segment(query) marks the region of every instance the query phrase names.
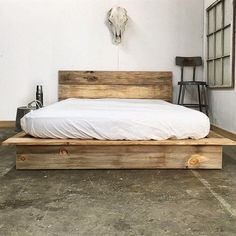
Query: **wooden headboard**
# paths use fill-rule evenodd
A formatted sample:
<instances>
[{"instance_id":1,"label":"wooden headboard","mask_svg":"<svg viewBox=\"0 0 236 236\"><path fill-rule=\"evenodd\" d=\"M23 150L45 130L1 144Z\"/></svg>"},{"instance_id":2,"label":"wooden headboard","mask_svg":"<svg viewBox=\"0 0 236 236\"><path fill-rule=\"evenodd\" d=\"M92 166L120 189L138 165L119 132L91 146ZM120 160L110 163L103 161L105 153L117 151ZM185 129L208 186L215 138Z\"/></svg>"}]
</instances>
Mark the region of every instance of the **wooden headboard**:
<instances>
[{"instance_id":1,"label":"wooden headboard","mask_svg":"<svg viewBox=\"0 0 236 236\"><path fill-rule=\"evenodd\" d=\"M149 99L160 99L172 102L172 72L133 72L125 71L127 72L107 71L59 71L59 100L70 98L126 98Z\"/></svg>"}]
</instances>

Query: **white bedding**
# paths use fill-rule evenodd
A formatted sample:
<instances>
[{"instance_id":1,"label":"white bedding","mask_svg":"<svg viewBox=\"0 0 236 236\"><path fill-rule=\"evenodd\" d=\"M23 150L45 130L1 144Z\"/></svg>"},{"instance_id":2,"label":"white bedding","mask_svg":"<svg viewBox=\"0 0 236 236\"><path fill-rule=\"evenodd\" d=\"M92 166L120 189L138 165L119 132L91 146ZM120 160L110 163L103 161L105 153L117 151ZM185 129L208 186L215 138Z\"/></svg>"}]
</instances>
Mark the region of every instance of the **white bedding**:
<instances>
[{"instance_id":1,"label":"white bedding","mask_svg":"<svg viewBox=\"0 0 236 236\"><path fill-rule=\"evenodd\" d=\"M33 136L43 138L69 138L88 139L111 140L149 140L184 139L189 138L198 139L203 138L209 134L210 124L208 117L204 113L187 108L169 103L162 100L140 99L79 99L71 98L28 113L21 120L21 126L25 132Z\"/></svg>"}]
</instances>

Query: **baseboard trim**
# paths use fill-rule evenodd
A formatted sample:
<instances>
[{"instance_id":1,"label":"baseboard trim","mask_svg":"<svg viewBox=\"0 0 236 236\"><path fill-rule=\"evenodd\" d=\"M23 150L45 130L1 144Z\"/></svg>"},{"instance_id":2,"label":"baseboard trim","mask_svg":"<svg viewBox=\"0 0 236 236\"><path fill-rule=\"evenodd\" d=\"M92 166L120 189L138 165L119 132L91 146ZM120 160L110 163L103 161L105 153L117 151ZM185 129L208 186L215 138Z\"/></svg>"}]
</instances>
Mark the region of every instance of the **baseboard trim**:
<instances>
[{"instance_id":1,"label":"baseboard trim","mask_svg":"<svg viewBox=\"0 0 236 236\"><path fill-rule=\"evenodd\" d=\"M11 128L15 127L15 121L0 121L0 128Z\"/></svg>"},{"instance_id":2,"label":"baseboard trim","mask_svg":"<svg viewBox=\"0 0 236 236\"><path fill-rule=\"evenodd\" d=\"M211 125L211 130L221 135L234 141L236 141L236 134L221 128L214 125Z\"/></svg>"}]
</instances>

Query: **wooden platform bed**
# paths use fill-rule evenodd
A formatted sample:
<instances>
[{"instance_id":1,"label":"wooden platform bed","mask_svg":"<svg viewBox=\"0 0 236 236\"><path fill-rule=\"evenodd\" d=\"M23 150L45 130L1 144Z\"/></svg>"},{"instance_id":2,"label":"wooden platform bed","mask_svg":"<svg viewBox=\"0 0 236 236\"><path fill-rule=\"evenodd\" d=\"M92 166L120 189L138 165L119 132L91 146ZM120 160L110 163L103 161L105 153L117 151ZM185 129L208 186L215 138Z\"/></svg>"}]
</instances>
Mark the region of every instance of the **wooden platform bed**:
<instances>
[{"instance_id":1,"label":"wooden platform bed","mask_svg":"<svg viewBox=\"0 0 236 236\"><path fill-rule=\"evenodd\" d=\"M59 139L42 139L31 137L22 132L7 140L2 144L9 145L16 145L16 168L19 169L164 169L222 169L222 145L235 145L235 142L220 136L211 131L207 138L196 140L189 139L185 140L143 141L101 141L97 140ZM98 72L76 71L61 71L59 74L59 100L72 97L83 98L130 98L153 99L161 99L172 102L172 72Z\"/></svg>"}]
</instances>

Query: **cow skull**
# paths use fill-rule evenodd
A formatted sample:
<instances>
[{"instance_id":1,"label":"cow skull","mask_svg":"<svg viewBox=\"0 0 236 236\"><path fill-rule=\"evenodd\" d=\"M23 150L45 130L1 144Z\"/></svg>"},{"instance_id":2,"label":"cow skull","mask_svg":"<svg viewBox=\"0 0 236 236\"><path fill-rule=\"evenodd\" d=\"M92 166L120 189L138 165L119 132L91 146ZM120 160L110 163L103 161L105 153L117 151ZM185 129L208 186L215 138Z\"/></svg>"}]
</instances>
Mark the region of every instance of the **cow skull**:
<instances>
[{"instance_id":1,"label":"cow skull","mask_svg":"<svg viewBox=\"0 0 236 236\"><path fill-rule=\"evenodd\" d=\"M127 12L126 9L125 9L121 7L117 7L110 9L110 11L108 13L108 21L113 38L114 43L117 44L121 43L122 37L125 30L125 27L128 20Z\"/></svg>"}]
</instances>

